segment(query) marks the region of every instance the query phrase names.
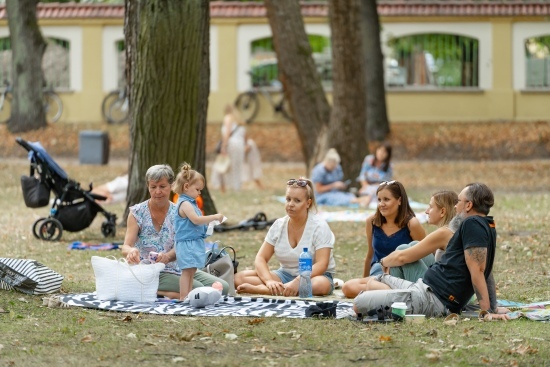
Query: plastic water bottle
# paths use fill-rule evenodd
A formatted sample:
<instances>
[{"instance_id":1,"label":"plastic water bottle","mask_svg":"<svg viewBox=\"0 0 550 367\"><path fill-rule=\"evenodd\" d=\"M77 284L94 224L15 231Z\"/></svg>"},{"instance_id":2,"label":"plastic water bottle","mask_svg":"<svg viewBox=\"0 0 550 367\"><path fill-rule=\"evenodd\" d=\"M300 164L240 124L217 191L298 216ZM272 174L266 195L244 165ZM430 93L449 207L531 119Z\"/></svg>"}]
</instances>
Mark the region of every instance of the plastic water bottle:
<instances>
[{"instance_id":1,"label":"plastic water bottle","mask_svg":"<svg viewBox=\"0 0 550 367\"><path fill-rule=\"evenodd\" d=\"M299 273L300 277L299 290L299 298L312 298L311 270L312 272L312 256L308 249L309 248L303 248L303 252L299 255Z\"/></svg>"}]
</instances>

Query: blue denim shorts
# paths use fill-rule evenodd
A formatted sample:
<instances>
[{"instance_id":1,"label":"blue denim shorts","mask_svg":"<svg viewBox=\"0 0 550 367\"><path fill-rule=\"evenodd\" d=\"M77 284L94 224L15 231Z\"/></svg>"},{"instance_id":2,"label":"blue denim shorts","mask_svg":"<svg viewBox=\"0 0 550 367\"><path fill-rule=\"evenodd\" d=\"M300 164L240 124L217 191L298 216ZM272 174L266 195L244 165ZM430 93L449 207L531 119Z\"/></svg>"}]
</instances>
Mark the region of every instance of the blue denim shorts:
<instances>
[{"instance_id":1,"label":"blue denim shorts","mask_svg":"<svg viewBox=\"0 0 550 367\"><path fill-rule=\"evenodd\" d=\"M284 284L289 282L295 279L296 277L281 268L272 271L272 274L273 273L280 278L282 283ZM331 286L331 289L329 295L333 293L334 287L333 277L331 273L327 272L326 271L323 275L328 279Z\"/></svg>"}]
</instances>

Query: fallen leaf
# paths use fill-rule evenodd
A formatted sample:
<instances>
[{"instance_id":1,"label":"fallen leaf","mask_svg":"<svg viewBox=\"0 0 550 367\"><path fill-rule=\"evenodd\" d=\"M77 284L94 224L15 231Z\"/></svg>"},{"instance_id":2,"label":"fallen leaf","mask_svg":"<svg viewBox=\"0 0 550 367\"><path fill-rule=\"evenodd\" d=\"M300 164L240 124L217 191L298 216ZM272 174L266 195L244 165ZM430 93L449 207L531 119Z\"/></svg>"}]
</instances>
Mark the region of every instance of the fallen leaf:
<instances>
[{"instance_id":1,"label":"fallen leaf","mask_svg":"<svg viewBox=\"0 0 550 367\"><path fill-rule=\"evenodd\" d=\"M392 341L392 340L391 336L386 336L382 335L379 337L379 341L382 342L387 342Z\"/></svg>"},{"instance_id":2,"label":"fallen leaf","mask_svg":"<svg viewBox=\"0 0 550 367\"><path fill-rule=\"evenodd\" d=\"M182 357L176 357L172 359L172 362L175 363L185 361L186 359Z\"/></svg>"},{"instance_id":3,"label":"fallen leaf","mask_svg":"<svg viewBox=\"0 0 550 367\"><path fill-rule=\"evenodd\" d=\"M438 333L437 330L433 329L429 331L425 334L428 336L437 337Z\"/></svg>"},{"instance_id":4,"label":"fallen leaf","mask_svg":"<svg viewBox=\"0 0 550 367\"><path fill-rule=\"evenodd\" d=\"M131 316L129 315L128 315L122 319L120 320L123 322L132 322L133 320Z\"/></svg>"},{"instance_id":5,"label":"fallen leaf","mask_svg":"<svg viewBox=\"0 0 550 367\"><path fill-rule=\"evenodd\" d=\"M126 337L131 338L137 339L137 338L136 334L132 333L130 333L126 335Z\"/></svg>"},{"instance_id":6,"label":"fallen leaf","mask_svg":"<svg viewBox=\"0 0 550 367\"><path fill-rule=\"evenodd\" d=\"M20 298L18 298L18 300L25 303L29 303L29 301L22 297Z\"/></svg>"},{"instance_id":7,"label":"fallen leaf","mask_svg":"<svg viewBox=\"0 0 550 367\"><path fill-rule=\"evenodd\" d=\"M81 340L81 342L90 342L92 341L92 337L91 335L88 335L84 336Z\"/></svg>"},{"instance_id":8,"label":"fallen leaf","mask_svg":"<svg viewBox=\"0 0 550 367\"><path fill-rule=\"evenodd\" d=\"M441 356L439 353L435 352L432 352L425 355L431 362L435 362L440 360Z\"/></svg>"},{"instance_id":9,"label":"fallen leaf","mask_svg":"<svg viewBox=\"0 0 550 367\"><path fill-rule=\"evenodd\" d=\"M249 326L250 325L254 325L259 324L263 322L265 322L265 318L255 318L253 319L248 321Z\"/></svg>"},{"instance_id":10,"label":"fallen leaf","mask_svg":"<svg viewBox=\"0 0 550 367\"><path fill-rule=\"evenodd\" d=\"M482 356L480 358L482 363L487 364L493 364L494 361L490 358Z\"/></svg>"},{"instance_id":11,"label":"fallen leaf","mask_svg":"<svg viewBox=\"0 0 550 367\"><path fill-rule=\"evenodd\" d=\"M256 346L249 351L253 353L255 352L258 353L266 353L268 351L266 347L264 346L260 347Z\"/></svg>"},{"instance_id":12,"label":"fallen leaf","mask_svg":"<svg viewBox=\"0 0 550 367\"><path fill-rule=\"evenodd\" d=\"M78 319L77 322L78 324L82 324L84 323L86 319L85 317L82 317Z\"/></svg>"},{"instance_id":13,"label":"fallen leaf","mask_svg":"<svg viewBox=\"0 0 550 367\"><path fill-rule=\"evenodd\" d=\"M234 334L227 334L226 333L225 338L229 340L234 340L238 338L238 336Z\"/></svg>"}]
</instances>

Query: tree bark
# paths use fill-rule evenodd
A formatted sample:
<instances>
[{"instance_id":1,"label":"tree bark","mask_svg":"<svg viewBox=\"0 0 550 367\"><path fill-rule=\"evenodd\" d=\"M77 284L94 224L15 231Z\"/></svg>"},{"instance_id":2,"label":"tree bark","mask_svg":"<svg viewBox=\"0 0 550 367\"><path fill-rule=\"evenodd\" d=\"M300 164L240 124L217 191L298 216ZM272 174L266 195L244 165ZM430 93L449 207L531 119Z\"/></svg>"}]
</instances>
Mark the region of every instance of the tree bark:
<instances>
[{"instance_id":1,"label":"tree bark","mask_svg":"<svg viewBox=\"0 0 550 367\"><path fill-rule=\"evenodd\" d=\"M366 102L367 116L366 115L368 139L370 141L382 141L386 139L390 133L390 125L388 120L386 102L384 75L384 58L381 50L380 33L380 25L377 7L376 0L365 0L361 2L361 15L362 21L365 58L367 98Z\"/></svg>"},{"instance_id":2,"label":"tree bark","mask_svg":"<svg viewBox=\"0 0 550 367\"><path fill-rule=\"evenodd\" d=\"M363 58L356 55L362 55L363 46L362 42L363 36L360 25L360 0L329 0L329 7L331 34L332 56L333 99L330 125L329 130L330 146L336 148L340 155L342 168L347 178L354 180L360 174L361 160L368 153L366 126L366 89L365 64Z\"/></svg>"},{"instance_id":3,"label":"tree bark","mask_svg":"<svg viewBox=\"0 0 550 367\"><path fill-rule=\"evenodd\" d=\"M9 132L16 133L39 129L47 125L43 103L43 83L42 58L47 45L41 34L38 24L36 11L38 0L7 0L6 5L12 52L12 73L13 79L12 84L13 88L11 106L11 114L8 126Z\"/></svg>"},{"instance_id":4,"label":"tree bark","mask_svg":"<svg viewBox=\"0 0 550 367\"><path fill-rule=\"evenodd\" d=\"M130 107L130 133L129 184L125 220L130 206L143 201L149 197L145 181L146 170L154 164L169 164L177 175L179 167L184 161L192 164L193 168L205 175L205 159L206 117L209 89L209 0L182 1L162 0L125 0L125 29L127 60L127 73ZM216 209L206 188L202 192L207 214Z\"/></svg>"},{"instance_id":5,"label":"tree bark","mask_svg":"<svg viewBox=\"0 0 550 367\"><path fill-rule=\"evenodd\" d=\"M327 135L330 116L330 107L326 98L312 55L312 51L305 30L299 2L295 0L265 0L265 5L272 32L274 48L277 56L279 77L282 83L286 96L290 103L306 163L308 175L314 164L321 160L323 155L327 148Z\"/></svg>"}]
</instances>

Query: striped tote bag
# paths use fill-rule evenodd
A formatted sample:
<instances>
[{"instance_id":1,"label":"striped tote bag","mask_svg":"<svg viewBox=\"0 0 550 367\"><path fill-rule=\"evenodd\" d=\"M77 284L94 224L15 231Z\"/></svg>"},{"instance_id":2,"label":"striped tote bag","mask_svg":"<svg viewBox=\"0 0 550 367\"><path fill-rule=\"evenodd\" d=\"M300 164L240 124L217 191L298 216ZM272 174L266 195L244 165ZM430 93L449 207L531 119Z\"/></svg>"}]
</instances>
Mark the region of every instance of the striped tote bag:
<instances>
[{"instance_id":1,"label":"striped tote bag","mask_svg":"<svg viewBox=\"0 0 550 367\"><path fill-rule=\"evenodd\" d=\"M10 290L14 289L21 292L32 295L37 295L58 292L61 286L64 276L54 271L36 260L26 259L0 258L0 289Z\"/></svg>"}]
</instances>

